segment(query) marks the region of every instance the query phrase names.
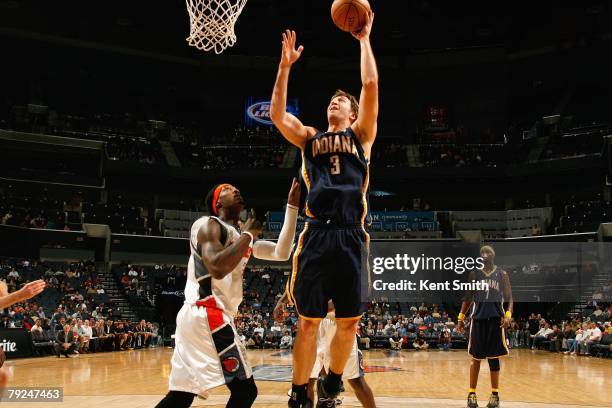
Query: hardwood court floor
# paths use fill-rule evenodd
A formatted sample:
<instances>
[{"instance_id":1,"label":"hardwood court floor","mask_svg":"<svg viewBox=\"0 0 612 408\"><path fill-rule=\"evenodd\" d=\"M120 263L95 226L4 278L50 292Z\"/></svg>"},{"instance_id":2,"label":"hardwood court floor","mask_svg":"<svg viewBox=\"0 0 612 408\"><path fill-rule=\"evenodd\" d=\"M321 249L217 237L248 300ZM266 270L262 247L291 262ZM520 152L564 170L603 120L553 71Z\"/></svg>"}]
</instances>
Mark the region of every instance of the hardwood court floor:
<instances>
[{"instance_id":1,"label":"hardwood court floor","mask_svg":"<svg viewBox=\"0 0 612 408\"><path fill-rule=\"evenodd\" d=\"M13 376L10 385L28 387L55 386L64 387L64 403L11 403L10 407L73 407L84 406L96 408L154 407L166 392L172 349L164 348L74 356L69 359L52 357L13 360L5 362ZM541 351L513 350L510 356L502 361L501 397L504 408L529 408L612 407L612 361L597 358L556 355ZM367 373L366 378L374 391L378 407L417 407L456 408L465 407L465 397L468 385L469 360L466 351L394 352L377 350L364 352ZM254 369L259 391L255 406L259 408L286 407L287 392L291 384L282 380L290 377L291 356L288 352L267 351L249 351L249 360ZM193 406L224 407L227 400L227 389L221 387L212 391L208 400L195 400ZM486 406L490 389L488 365L484 362L477 391L481 406ZM351 391L347 389L342 406L360 406Z\"/></svg>"}]
</instances>

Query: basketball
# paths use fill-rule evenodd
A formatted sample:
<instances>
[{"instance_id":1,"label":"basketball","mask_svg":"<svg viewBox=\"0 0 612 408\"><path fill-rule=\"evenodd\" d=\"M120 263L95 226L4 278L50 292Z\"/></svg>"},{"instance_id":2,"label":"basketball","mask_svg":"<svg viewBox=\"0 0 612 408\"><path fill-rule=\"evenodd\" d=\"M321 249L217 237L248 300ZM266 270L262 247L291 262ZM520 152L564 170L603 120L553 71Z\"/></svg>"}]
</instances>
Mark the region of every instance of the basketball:
<instances>
[{"instance_id":1,"label":"basketball","mask_svg":"<svg viewBox=\"0 0 612 408\"><path fill-rule=\"evenodd\" d=\"M370 6L367 0L335 0L331 7L331 15L335 25L342 30L348 32L358 32L365 25L367 13L370 11Z\"/></svg>"}]
</instances>

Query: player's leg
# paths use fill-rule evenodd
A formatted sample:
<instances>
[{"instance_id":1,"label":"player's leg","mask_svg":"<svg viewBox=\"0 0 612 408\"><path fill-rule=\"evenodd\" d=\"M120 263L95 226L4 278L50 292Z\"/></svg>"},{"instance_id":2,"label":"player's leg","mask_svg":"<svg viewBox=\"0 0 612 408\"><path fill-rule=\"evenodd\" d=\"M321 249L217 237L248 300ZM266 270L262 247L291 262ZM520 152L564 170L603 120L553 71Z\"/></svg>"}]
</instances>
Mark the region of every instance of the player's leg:
<instances>
[{"instance_id":1,"label":"player's leg","mask_svg":"<svg viewBox=\"0 0 612 408\"><path fill-rule=\"evenodd\" d=\"M190 407L195 397L195 394L179 391L169 391L164 398L157 404L155 408L186 408Z\"/></svg>"},{"instance_id":2,"label":"player's leg","mask_svg":"<svg viewBox=\"0 0 612 408\"><path fill-rule=\"evenodd\" d=\"M481 360L486 359L486 349L487 335L486 331L483 331L484 324L482 320L473 319L470 324L468 352L472 357L470 364L470 371L469 388L467 400L467 408L474 408L478 407L476 392Z\"/></svg>"},{"instance_id":3,"label":"player's leg","mask_svg":"<svg viewBox=\"0 0 612 408\"><path fill-rule=\"evenodd\" d=\"M315 397L314 390L317 379L315 378L310 378L308 383L307 392L308 398L310 401L314 401L315 399Z\"/></svg>"},{"instance_id":4,"label":"player's leg","mask_svg":"<svg viewBox=\"0 0 612 408\"><path fill-rule=\"evenodd\" d=\"M357 377L359 378L349 379L348 381L355 394L357 398L364 408L375 408L376 406L374 396L372 391L370 387L367 383L364 376Z\"/></svg>"},{"instance_id":5,"label":"player's leg","mask_svg":"<svg viewBox=\"0 0 612 408\"><path fill-rule=\"evenodd\" d=\"M331 347L330 372L327 375L324 386L326 391L332 395L337 394L340 389L340 383L345 366L353 348L357 326L361 316L349 318L336 318L336 332L332 340Z\"/></svg>"},{"instance_id":6,"label":"player's leg","mask_svg":"<svg viewBox=\"0 0 612 408\"><path fill-rule=\"evenodd\" d=\"M497 358L493 359L488 360L490 370L491 380L491 385L493 393L496 394L498 393L499 385L500 371L501 369L500 360Z\"/></svg>"},{"instance_id":7,"label":"player's leg","mask_svg":"<svg viewBox=\"0 0 612 408\"><path fill-rule=\"evenodd\" d=\"M335 306L336 322L336 332L331 344L331 355L329 372L321 386L322 393L327 393L328 398L334 398L340 390L342 375L356 340L356 335L358 324L364 309L361 300L361 283L362 273L367 273L367 255L369 238L363 229L348 229L335 231L338 251L344 254L342 258L336 260L336 273L331 277L332 281L330 286L331 296Z\"/></svg>"},{"instance_id":8,"label":"player's leg","mask_svg":"<svg viewBox=\"0 0 612 408\"><path fill-rule=\"evenodd\" d=\"M292 392L292 400L298 404L302 404L306 403L307 393L307 388L313 366L315 362L317 349L316 340L318 330L321 319L315 319L305 318L300 316L298 323L298 331L294 345L293 352L293 369Z\"/></svg>"},{"instance_id":9,"label":"player's leg","mask_svg":"<svg viewBox=\"0 0 612 408\"><path fill-rule=\"evenodd\" d=\"M256 399L258 392L255 382L252 376L250 378L244 379L236 378L226 385L230 391L230 397L226 406L226 408L250 408Z\"/></svg>"},{"instance_id":10,"label":"player's leg","mask_svg":"<svg viewBox=\"0 0 612 408\"><path fill-rule=\"evenodd\" d=\"M468 408L476 408L478 407L476 395L476 389L478 381L478 378L480 370L480 365L481 361L474 358L472 358L470 365L470 379L467 407Z\"/></svg>"},{"instance_id":11,"label":"player's leg","mask_svg":"<svg viewBox=\"0 0 612 408\"><path fill-rule=\"evenodd\" d=\"M499 319L489 319L488 326L489 336L490 342L488 354L488 361L490 369L491 383L492 391L487 408L498 408L500 400L498 392L499 390L499 385L500 371L501 369L499 357L507 355L509 351L507 346L507 342L505 334L505 330L501 326L501 318Z\"/></svg>"},{"instance_id":12,"label":"player's leg","mask_svg":"<svg viewBox=\"0 0 612 408\"><path fill-rule=\"evenodd\" d=\"M316 340L320 322L327 313L327 302L328 298L325 292L325 287L327 271L320 255L322 248L329 248L329 237L323 231L309 231L308 225L300 235L297 248L293 258L293 268L287 289L291 301L299 314L298 331L293 348L293 373L291 397L289 403L289 407L297 407L308 406L312 401L308 399L307 388L317 351Z\"/></svg>"}]
</instances>

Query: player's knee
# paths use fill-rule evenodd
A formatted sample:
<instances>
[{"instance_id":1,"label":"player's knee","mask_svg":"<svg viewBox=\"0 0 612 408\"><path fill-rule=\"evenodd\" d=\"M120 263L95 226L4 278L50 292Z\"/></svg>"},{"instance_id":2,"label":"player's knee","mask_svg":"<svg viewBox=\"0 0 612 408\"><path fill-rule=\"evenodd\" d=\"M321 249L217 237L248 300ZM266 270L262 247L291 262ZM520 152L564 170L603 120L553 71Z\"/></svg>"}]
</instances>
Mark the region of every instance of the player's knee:
<instances>
[{"instance_id":1,"label":"player's knee","mask_svg":"<svg viewBox=\"0 0 612 408\"><path fill-rule=\"evenodd\" d=\"M494 372L495 371L500 371L501 365L500 367L500 362L498 358L494 358L496 359L490 359L488 360L490 371Z\"/></svg>"},{"instance_id":2,"label":"player's knee","mask_svg":"<svg viewBox=\"0 0 612 408\"><path fill-rule=\"evenodd\" d=\"M336 319L337 331L339 331L344 332L342 333L351 332L350 333L352 337L355 333L359 322L359 320L353 320L355 319L348 320L340 319Z\"/></svg>"},{"instance_id":3,"label":"player's knee","mask_svg":"<svg viewBox=\"0 0 612 408\"><path fill-rule=\"evenodd\" d=\"M473 358L471 361L471 365L480 367L481 360L478 360Z\"/></svg>"},{"instance_id":4,"label":"player's knee","mask_svg":"<svg viewBox=\"0 0 612 408\"><path fill-rule=\"evenodd\" d=\"M315 337L317 333L320 322L320 320L312 320L300 319L299 324L299 332L303 335L307 337Z\"/></svg>"}]
</instances>

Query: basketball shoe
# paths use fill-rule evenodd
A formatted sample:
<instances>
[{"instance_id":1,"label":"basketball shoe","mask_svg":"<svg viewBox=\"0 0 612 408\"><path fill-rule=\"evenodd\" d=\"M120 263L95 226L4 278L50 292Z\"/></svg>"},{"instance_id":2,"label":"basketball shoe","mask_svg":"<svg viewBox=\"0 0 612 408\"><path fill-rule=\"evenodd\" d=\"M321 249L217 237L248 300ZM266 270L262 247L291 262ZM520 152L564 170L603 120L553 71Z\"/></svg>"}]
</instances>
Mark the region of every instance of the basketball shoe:
<instances>
[{"instance_id":1,"label":"basketball shoe","mask_svg":"<svg viewBox=\"0 0 612 408\"><path fill-rule=\"evenodd\" d=\"M487 405L487 408L498 408L500 407L499 400L499 396L497 395L492 394Z\"/></svg>"},{"instance_id":2,"label":"basketball shoe","mask_svg":"<svg viewBox=\"0 0 612 408\"><path fill-rule=\"evenodd\" d=\"M478 405L477 398L475 393L471 393L468 395L467 402L467 408L476 408L480 407Z\"/></svg>"}]
</instances>

